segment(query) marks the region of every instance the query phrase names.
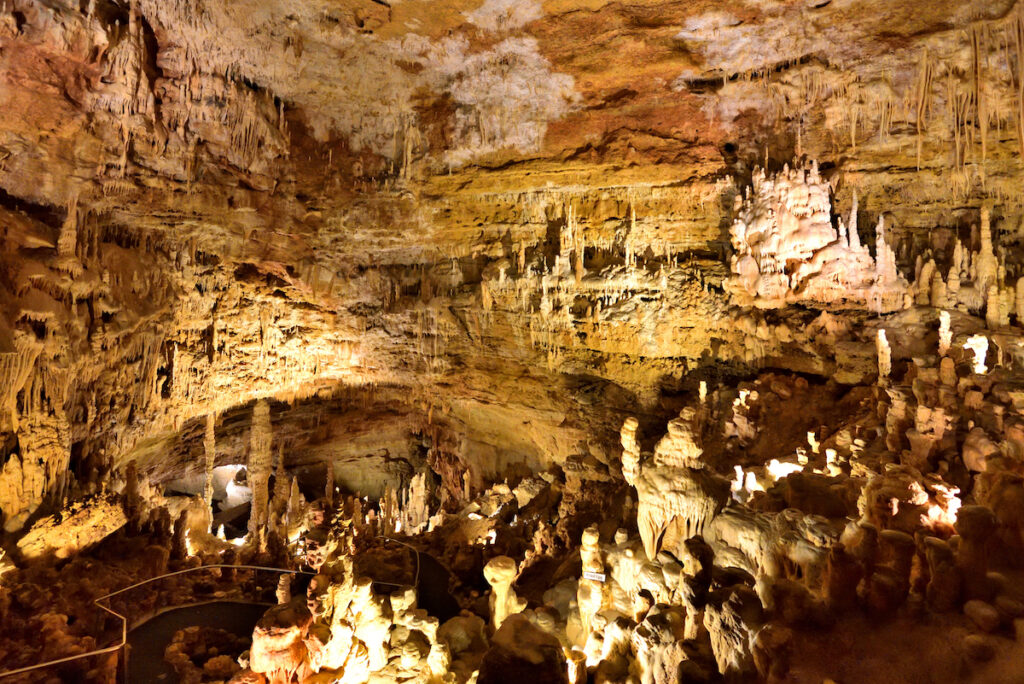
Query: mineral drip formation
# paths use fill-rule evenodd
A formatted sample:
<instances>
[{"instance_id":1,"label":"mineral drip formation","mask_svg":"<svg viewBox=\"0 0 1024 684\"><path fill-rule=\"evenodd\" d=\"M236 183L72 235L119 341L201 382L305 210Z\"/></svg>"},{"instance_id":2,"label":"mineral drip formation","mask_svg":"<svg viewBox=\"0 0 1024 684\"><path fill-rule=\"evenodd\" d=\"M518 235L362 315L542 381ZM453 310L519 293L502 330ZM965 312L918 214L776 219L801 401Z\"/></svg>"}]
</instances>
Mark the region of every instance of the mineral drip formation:
<instances>
[{"instance_id":1,"label":"mineral drip formation","mask_svg":"<svg viewBox=\"0 0 1024 684\"><path fill-rule=\"evenodd\" d=\"M1024 681L1024 0L680 3L511 0L411 1L13 0L0 7L0 683L383 684L999 683Z\"/></svg>"}]
</instances>

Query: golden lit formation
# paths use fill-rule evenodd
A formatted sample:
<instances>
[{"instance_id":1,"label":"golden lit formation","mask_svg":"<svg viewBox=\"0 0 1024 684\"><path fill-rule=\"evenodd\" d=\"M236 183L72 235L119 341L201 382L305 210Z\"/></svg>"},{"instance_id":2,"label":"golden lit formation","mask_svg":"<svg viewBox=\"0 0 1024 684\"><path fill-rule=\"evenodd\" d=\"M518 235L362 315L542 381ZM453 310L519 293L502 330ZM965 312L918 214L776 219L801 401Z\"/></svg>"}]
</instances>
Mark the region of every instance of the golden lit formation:
<instances>
[{"instance_id":1,"label":"golden lit formation","mask_svg":"<svg viewBox=\"0 0 1024 684\"><path fill-rule=\"evenodd\" d=\"M0 4L0 683L375 684L1010 683L1024 678L1024 1L738 0L715 2L572 0L14 0Z\"/></svg>"}]
</instances>

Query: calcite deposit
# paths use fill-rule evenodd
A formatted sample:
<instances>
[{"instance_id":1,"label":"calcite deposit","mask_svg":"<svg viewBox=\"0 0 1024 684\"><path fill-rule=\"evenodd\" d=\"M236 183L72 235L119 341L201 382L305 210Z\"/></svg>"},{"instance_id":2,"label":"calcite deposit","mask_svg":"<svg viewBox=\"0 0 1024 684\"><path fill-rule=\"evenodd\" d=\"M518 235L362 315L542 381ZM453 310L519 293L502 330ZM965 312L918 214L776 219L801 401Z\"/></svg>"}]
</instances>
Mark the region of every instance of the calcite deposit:
<instances>
[{"instance_id":1,"label":"calcite deposit","mask_svg":"<svg viewBox=\"0 0 1024 684\"><path fill-rule=\"evenodd\" d=\"M391 684L786 682L1021 682L1024 667L1024 0L849 1L363 0L8 0L0 15L0 682L113 682L121 678L146 624L187 614L152 651L181 682ZM223 600L267 605L247 638L202 621L203 606Z\"/></svg>"}]
</instances>

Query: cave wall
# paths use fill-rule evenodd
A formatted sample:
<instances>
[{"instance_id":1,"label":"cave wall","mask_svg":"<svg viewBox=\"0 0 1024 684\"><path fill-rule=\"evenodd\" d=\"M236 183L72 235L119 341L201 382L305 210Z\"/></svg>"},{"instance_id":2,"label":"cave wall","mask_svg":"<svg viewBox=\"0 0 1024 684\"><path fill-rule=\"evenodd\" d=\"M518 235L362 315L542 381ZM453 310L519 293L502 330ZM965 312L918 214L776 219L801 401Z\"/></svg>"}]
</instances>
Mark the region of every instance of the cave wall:
<instances>
[{"instance_id":1,"label":"cave wall","mask_svg":"<svg viewBox=\"0 0 1024 684\"><path fill-rule=\"evenodd\" d=\"M856 191L865 244L878 217L885 216L902 273L911 277L922 249L948 260L953 235L968 240L983 202L990 202L1000 244L1013 249L1024 232L1020 197L1024 135L1022 5L1012 2L897 4L848 0L632 3L519 0L283 3L195 0L75 3L16 0L0 12L0 285L0 508L14 529L46 502L58 502L90 467L135 461L156 480L180 476L201 453L201 423L211 412L227 423L217 458L240 463L251 401L266 397L297 406L277 413L286 463L299 468L328 456L343 461L387 450L408 463L418 436L429 434L450 490L467 471L477 487L523 465L534 470L580 457L608 463L625 414L653 422L671 415L702 373L741 374L772 366L830 378L874 343L854 326L835 332L812 310L745 311L724 296L733 205L758 165L775 171L799 158L817 160L840 212L848 213ZM313 405L323 432L309 438ZM358 410L336 396L354 391Z\"/></svg>"}]
</instances>

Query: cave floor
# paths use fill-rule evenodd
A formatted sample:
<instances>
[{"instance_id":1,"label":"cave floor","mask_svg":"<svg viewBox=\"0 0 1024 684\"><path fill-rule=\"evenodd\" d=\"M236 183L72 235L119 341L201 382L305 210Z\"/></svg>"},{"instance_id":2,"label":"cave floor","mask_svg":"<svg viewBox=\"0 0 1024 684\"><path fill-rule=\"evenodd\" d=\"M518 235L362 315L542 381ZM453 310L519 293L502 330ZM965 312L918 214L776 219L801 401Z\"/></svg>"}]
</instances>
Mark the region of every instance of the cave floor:
<instances>
[{"instance_id":1,"label":"cave floor","mask_svg":"<svg viewBox=\"0 0 1024 684\"><path fill-rule=\"evenodd\" d=\"M193 626L202 626L223 629L241 637L250 638L256 623L269 606L263 604L220 601L174 609L160 614L132 630L128 633L127 684L151 684L157 682L178 682L178 676L164 657L164 652L178 630Z\"/></svg>"}]
</instances>

